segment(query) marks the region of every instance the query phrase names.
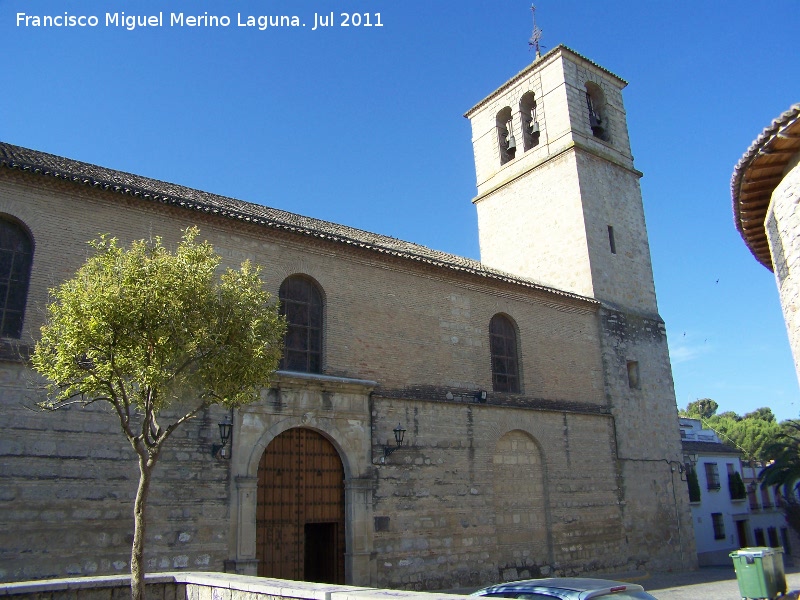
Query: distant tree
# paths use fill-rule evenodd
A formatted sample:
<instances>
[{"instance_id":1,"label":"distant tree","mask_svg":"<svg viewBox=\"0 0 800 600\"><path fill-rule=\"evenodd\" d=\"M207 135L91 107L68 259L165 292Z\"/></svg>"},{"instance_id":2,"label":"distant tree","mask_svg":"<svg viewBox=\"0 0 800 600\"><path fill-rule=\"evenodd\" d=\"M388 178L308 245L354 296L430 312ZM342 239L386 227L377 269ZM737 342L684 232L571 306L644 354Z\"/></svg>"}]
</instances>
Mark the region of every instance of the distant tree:
<instances>
[{"instance_id":1,"label":"distant tree","mask_svg":"<svg viewBox=\"0 0 800 600\"><path fill-rule=\"evenodd\" d=\"M769 407L763 407L757 409L753 412L747 413L742 417L740 417L744 420L749 419L761 420L769 422L777 422L774 415Z\"/></svg>"},{"instance_id":2,"label":"distant tree","mask_svg":"<svg viewBox=\"0 0 800 600\"><path fill-rule=\"evenodd\" d=\"M739 415L732 411L727 411L722 413L716 414L713 416L722 419L731 419L735 421L739 421L743 419Z\"/></svg>"},{"instance_id":3,"label":"distant tree","mask_svg":"<svg viewBox=\"0 0 800 600\"><path fill-rule=\"evenodd\" d=\"M766 456L770 459L770 463L760 472L759 477L762 487L777 486L781 487L784 498L798 500L795 490L800 479L800 421L789 420L781 423L782 430L778 435L776 441L765 449Z\"/></svg>"},{"instance_id":4,"label":"distant tree","mask_svg":"<svg viewBox=\"0 0 800 600\"><path fill-rule=\"evenodd\" d=\"M718 403L713 400L708 398L704 398L689 403L684 411L680 411L681 416L695 418L706 419L714 415L718 407Z\"/></svg>"},{"instance_id":5,"label":"distant tree","mask_svg":"<svg viewBox=\"0 0 800 600\"><path fill-rule=\"evenodd\" d=\"M790 420L781 423L782 430L776 441L765 449L765 453L771 460L759 475L762 488L771 487L776 487L781 489L784 502L783 510L788 524L800 535L800 499L797 492L800 479L800 421Z\"/></svg>"},{"instance_id":6,"label":"distant tree","mask_svg":"<svg viewBox=\"0 0 800 600\"><path fill-rule=\"evenodd\" d=\"M746 460L761 462L768 460L764 449L776 441L777 437L781 431L781 427L778 423L757 417L742 418L737 415L727 416L731 413L723 413L703 420L704 426L715 431L722 441L741 450Z\"/></svg>"},{"instance_id":7,"label":"distant tree","mask_svg":"<svg viewBox=\"0 0 800 600\"><path fill-rule=\"evenodd\" d=\"M108 403L138 459L140 477L134 503L134 533L131 556L131 592L133 600L144 599L144 560L145 510L152 474L165 443L179 426L212 404L235 407L255 401L277 367L285 325L260 278L258 270L245 261L238 270L228 270L218 278L219 259L208 242L196 243L197 228L188 228L174 255L164 248L160 239L135 241L127 250L119 247L116 239L105 237L90 243L95 252L71 279L52 291L52 301L32 358L33 367L49 381L43 408L56 409L73 404ZM180 416L170 423L160 423L160 417L166 408L177 410Z\"/></svg>"}]
</instances>

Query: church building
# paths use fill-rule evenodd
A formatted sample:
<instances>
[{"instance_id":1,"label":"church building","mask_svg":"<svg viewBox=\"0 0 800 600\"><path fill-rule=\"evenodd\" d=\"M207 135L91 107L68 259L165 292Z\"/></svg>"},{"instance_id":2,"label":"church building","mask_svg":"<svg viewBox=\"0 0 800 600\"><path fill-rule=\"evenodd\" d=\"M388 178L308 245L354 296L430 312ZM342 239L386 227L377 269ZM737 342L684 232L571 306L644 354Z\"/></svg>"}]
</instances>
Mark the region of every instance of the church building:
<instances>
[{"instance_id":1,"label":"church building","mask_svg":"<svg viewBox=\"0 0 800 600\"><path fill-rule=\"evenodd\" d=\"M147 571L201 570L392 588L443 589L549 575L586 575L612 571L685 569L697 566L666 333L657 305L639 179L632 157L621 91L627 82L565 46L558 45L468 110L476 167L480 262L392 238L0 142L0 424L0 581L129 572L133 500L138 474L135 458L113 414L96 405L46 413L27 410L37 402L36 378L26 362L42 324L49 289L73 275L89 254L87 243L104 231L124 243L157 235L173 247L186 227L196 225L229 267L248 259L264 267L263 278L289 320L282 366L258 403L230 412L216 406L178 430L163 452L150 493L146 550ZM220 452L220 427L230 418L231 438Z\"/></svg>"}]
</instances>

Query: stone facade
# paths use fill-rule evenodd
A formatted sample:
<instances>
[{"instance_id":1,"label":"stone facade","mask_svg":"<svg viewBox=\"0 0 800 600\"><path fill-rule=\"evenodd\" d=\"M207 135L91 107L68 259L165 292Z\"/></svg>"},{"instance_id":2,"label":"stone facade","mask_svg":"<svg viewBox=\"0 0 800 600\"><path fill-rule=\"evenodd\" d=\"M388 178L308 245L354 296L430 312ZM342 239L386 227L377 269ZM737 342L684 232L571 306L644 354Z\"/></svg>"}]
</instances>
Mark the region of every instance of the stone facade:
<instances>
[{"instance_id":1,"label":"stone facade","mask_svg":"<svg viewBox=\"0 0 800 600\"><path fill-rule=\"evenodd\" d=\"M798 376L800 378L800 208L800 153L797 153L785 169L785 175L773 192L765 223L781 303Z\"/></svg>"},{"instance_id":2,"label":"stone facade","mask_svg":"<svg viewBox=\"0 0 800 600\"><path fill-rule=\"evenodd\" d=\"M621 92L626 82L561 46L543 57L466 113L472 124L479 195L473 200L477 207L482 261L489 265L556 287L657 317L657 310L648 242L638 178L642 175L633 168ZM518 147L514 159L501 165L496 115L510 108L516 138L523 139L522 127L528 116L522 110L526 96L536 100L536 117L540 130L534 146L526 151ZM604 139L592 135L587 109L587 84L604 90Z\"/></svg>"},{"instance_id":3,"label":"stone facade","mask_svg":"<svg viewBox=\"0 0 800 600\"><path fill-rule=\"evenodd\" d=\"M735 224L745 243L758 261L774 272L797 373L800 379L800 279L797 272L800 255L800 212L797 207L800 202L800 104L795 104L762 132L735 167L731 184Z\"/></svg>"},{"instance_id":4,"label":"stone facade","mask_svg":"<svg viewBox=\"0 0 800 600\"><path fill-rule=\"evenodd\" d=\"M604 86L611 142L594 140L570 118L581 102L562 85L540 84L551 91L536 101L551 133L576 138L552 156L544 152L530 163L531 170L487 191L483 141L475 139L482 252L487 227L503 228L502 211L534 226L525 198L540 171L566 183L560 196L553 184L547 204L562 204L572 238L550 233L549 245L568 256L581 236L583 254L538 277L542 261L525 262L535 248L499 252L486 265L373 234L6 145L0 147L0 214L24 225L36 242L22 339L5 340L0 409L4 430L0 453L0 581L122 572L128 569L136 464L111 415L100 407L42 414L24 410L36 400L34 377L19 358L35 340L49 288L70 276L87 257L86 241L108 231L124 242L156 234L175 245L183 227L196 224L230 267L247 258L263 266L266 285L276 295L284 279L298 273L314 281L324 295L323 369L320 374L279 371L258 403L236 411L230 461L211 457L222 409L212 409L180 430L156 471L148 517L147 556L149 569L228 570L250 575L258 572L258 461L275 438L296 427L319 431L336 449L344 469L346 583L413 589L448 588L550 574L578 574L608 570L687 568L695 564L687 494L673 467L680 458L680 440L664 326L657 314L637 177L629 155L619 79L561 46L531 65L530 81L589 78ZM501 313L516 326L520 391L494 392L488 322ZM609 213L619 231L618 263L607 257ZM405 446L386 457L398 421L407 429ZM584 263L573 286L573 264Z\"/></svg>"}]
</instances>

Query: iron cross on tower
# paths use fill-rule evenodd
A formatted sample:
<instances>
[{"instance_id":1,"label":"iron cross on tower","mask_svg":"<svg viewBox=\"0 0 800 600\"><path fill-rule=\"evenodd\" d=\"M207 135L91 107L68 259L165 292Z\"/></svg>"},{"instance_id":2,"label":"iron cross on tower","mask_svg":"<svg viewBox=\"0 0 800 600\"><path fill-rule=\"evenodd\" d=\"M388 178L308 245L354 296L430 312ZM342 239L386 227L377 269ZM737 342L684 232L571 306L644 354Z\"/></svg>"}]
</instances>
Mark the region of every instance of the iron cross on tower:
<instances>
[{"instance_id":1,"label":"iron cross on tower","mask_svg":"<svg viewBox=\"0 0 800 600\"><path fill-rule=\"evenodd\" d=\"M540 50L540 45L539 43L542 36L542 30L536 25L535 16L536 7L532 4L530 9L532 14L533 23L533 27L532 34L528 42L530 48L535 49L537 59L541 57Z\"/></svg>"}]
</instances>

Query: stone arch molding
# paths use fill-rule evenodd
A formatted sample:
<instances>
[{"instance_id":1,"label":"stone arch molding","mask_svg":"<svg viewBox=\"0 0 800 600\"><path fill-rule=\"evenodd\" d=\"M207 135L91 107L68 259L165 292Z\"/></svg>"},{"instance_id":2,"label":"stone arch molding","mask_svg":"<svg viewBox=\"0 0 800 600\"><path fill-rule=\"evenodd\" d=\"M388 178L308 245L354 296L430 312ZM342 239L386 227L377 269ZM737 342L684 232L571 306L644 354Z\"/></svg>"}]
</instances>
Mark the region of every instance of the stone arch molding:
<instances>
[{"instance_id":1,"label":"stone arch molding","mask_svg":"<svg viewBox=\"0 0 800 600\"><path fill-rule=\"evenodd\" d=\"M343 436L336 426L335 422L329 423L327 427L321 426L312 412L308 412L301 415L288 416L274 423L265 429L258 440L252 447L246 462L246 466L241 472L244 477L257 477L259 463L262 456L271 442L279 435L292 428L307 428L318 432L331 442L339 455L343 465L346 479L350 479L352 475L352 464L344 449Z\"/></svg>"},{"instance_id":2,"label":"stone arch molding","mask_svg":"<svg viewBox=\"0 0 800 600\"><path fill-rule=\"evenodd\" d=\"M498 567L504 579L515 579L540 576L546 573L553 561L552 541L545 455L539 442L532 434L516 427L498 437L490 457L491 465L493 498L492 502L495 518L495 527L499 562Z\"/></svg>"}]
</instances>

